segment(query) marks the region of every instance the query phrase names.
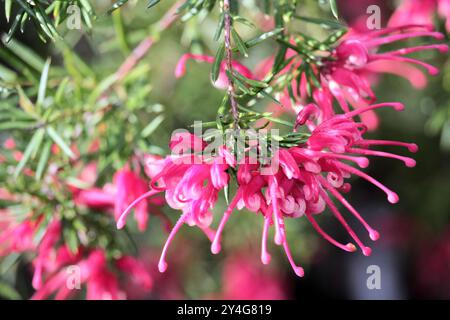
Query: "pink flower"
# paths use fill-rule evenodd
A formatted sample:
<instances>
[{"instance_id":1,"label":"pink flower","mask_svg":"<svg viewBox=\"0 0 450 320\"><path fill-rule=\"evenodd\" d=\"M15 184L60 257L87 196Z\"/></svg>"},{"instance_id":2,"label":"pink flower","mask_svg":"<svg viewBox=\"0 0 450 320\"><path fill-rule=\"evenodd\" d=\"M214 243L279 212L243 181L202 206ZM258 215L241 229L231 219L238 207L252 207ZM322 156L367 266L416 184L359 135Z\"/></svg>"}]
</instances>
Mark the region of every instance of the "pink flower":
<instances>
[{"instance_id":1,"label":"pink flower","mask_svg":"<svg viewBox=\"0 0 450 320\"><path fill-rule=\"evenodd\" d=\"M279 270L273 269L262 268L255 263L249 256L248 252L234 254L226 259L222 276L223 288L220 294L214 298L229 300L282 300L288 298L288 293L287 286Z\"/></svg>"},{"instance_id":2,"label":"pink flower","mask_svg":"<svg viewBox=\"0 0 450 320\"><path fill-rule=\"evenodd\" d=\"M16 144L14 139L10 137L6 139L3 144L3 147L8 150L11 150L16 148Z\"/></svg>"},{"instance_id":3,"label":"pink flower","mask_svg":"<svg viewBox=\"0 0 450 320\"><path fill-rule=\"evenodd\" d=\"M403 0L389 20L389 26L393 27L411 24L420 24L433 25L434 16L436 12L443 18L446 20L446 26L447 32L450 32L450 0Z\"/></svg>"},{"instance_id":4,"label":"pink flower","mask_svg":"<svg viewBox=\"0 0 450 320\"><path fill-rule=\"evenodd\" d=\"M298 116L298 125L309 123L311 134L306 144L286 149L280 149L276 157L281 170L274 170L272 174L262 175L258 167L250 164L240 164L238 171L239 188L221 220L211 246L211 252L219 253L221 234L234 209L246 207L250 211L262 213L264 220L262 239L261 259L264 264L270 263L270 256L267 251L268 229L273 225L275 229L274 243L283 247L289 262L298 276L304 276L303 268L295 264L286 237L285 218L297 218L305 216L317 232L332 244L348 252L356 251L356 246L352 243L343 244L335 240L323 230L315 220L314 215L322 213L327 206L365 255L371 255L371 249L364 244L348 224L333 201L332 197L342 204L367 230L372 240L378 240L379 234L361 216L357 211L341 194L350 190L350 184L344 181L354 175L363 178L386 193L389 202L394 203L398 202L398 195L374 178L344 162L352 162L364 169L370 164L365 156L377 156L401 160L409 167L415 166L414 159L385 152L371 150L370 146L383 145L403 146L412 152L417 151L417 145L395 141L367 140L363 138L366 128L362 123L356 122L352 118L374 109L392 106L398 111L404 107L398 103L386 103L365 107L336 116L322 122L317 120L318 107L305 108Z\"/></svg>"},{"instance_id":5,"label":"pink flower","mask_svg":"<svg viewBox=\"0 0 450 320\"><path fill-rule=\"evenodd\" d=\"M187 61L191 59L196 61L205 62L211 64L214 62L214 57L206 55L202 55L187 53L182 56L179 61L176 67L175 72L175 76L178 78L182 77L186 72L186 65ZM222 61L220 68L218 80L214 84L217 88L222 89L226 89L228 86L228 78L226 74L226 62ZM233 61L232 64L234 70L246 77L250 79L255 79L252 73L247 67L236 61Z\"/></svg>"},{"instance_id":6,"label":"pink flower","mask_svg":"<svg viewBox=\"0 0 450 320\"><path fill-rule=\"evenodd\" d=\"M148 187L147 183L141 178L137 172L130 170L127 166L115 173L112 184L106 184L103 188L91 187L83 189L72 187L74 195L74 200L77 205L86 206L95 209L113 209L116 221L120 215L133 200L146 192ZM161 205L161 199L151 199L153 200L140 202L135 208L135 217L140 231L145 231L147 227L150 208L155 210L154 205ZM82 171L79 178L82 181L92 185L96 178L96 166L87 165ZM87 179L91 179L94 177L92 181L88 182Z\"/></svg>"},{"instance_id":7,"label":"pink flower","mask_svg":"<svg viewBox=\"0 0 450 320\"><path fill-rule=\"evenodd\" d=\"M86 299L91 300L111 300L126 299L126 294L122 287L127 285L127 283L132 282L137 284L146 291L151 290L153 282L151 275L146 271L142 262L133 257L127 256L123 256L117 260L107 261L105 250L97 249L86 251L80 248L77 254L73 254L64 246L58 249L53 256L53 260L47 261L52 267L45 268L45 280L32 297L32 299L38 300L45 299L51 296L58 300L67 299L77 295L82 284L86 286ZM126 283L121 283L117 274L112 272L109 264L115 265L122 279Z\"/></svg>"},{"instance_id":8,"label":"pink flower","mask_svg":"<svg viewBox=\"0 0 450 320\"><path fill-rule=\"evenodd\" d=\"M354 108L361 108L373 103L376 99L370 84L371 75L381 73L392 73L405 78L414 86L421 89L426 83L426 78L416 66L422 67L432 75L436 75L439 71L434 67L419 60L404 56L416 52L435 49L441 52L447 52L448 48L445 44L436 44L411 47L380 53L376 52L381 46L407 39L422 37L430 37L442 40L443 35L437 32L430 31L430 27L417 25L405 25L405 26L383 29L359 34L350 32L343 41L339 43L332 55L330 60L325 60L323 65L318 71L322 89L316 88L313 96L316 102L323 110L323 118L325 119L333 113L330 104L331 98L336 99L343 111L347 113L350 109L350 104ZM378 124L378 117L372 112L367 112L362 117L369 130L376 128Z\"/></svg>"},{"instance_id":9,"label":"pink flower","mask_svg":"<svg viewBox=\"0 0 450 320\"><path fill-rule=\"evenodd\" d=\"M160 172L152 176L151 184L152 189L132 202L119 218L117 225L119 229L125 225L127 217L131 209L147 198L165 191L165 198L168 205L174 209L181 210L182 214L172 230L162 252L158 267L161 272L165 271L167 267L165 257L169 246L175 235L183 224L186 223L192 226L196 225L212 240L213 232L208 228L212 221L212 215L210 211L214 206L218 197L218 192L226 186L229 178L225 171L230 167L235 166L234 158L225 147L220 148L217 156L209 158L193 153L185 153L188 149L194 151L195 142L199 138L192 135L184 135L183 139L188 141L181 141L177 134L170 143L172 150L178 146L188 146L180 156L172 155L165 158L163 163L159 163ZM206 145L202 142L198 145L202 148Z\"/></svg>"},{"instance_id":10,"label":"pink flower","mask_svg":"<svg viewBox=\"0 0 450 320\"><path fill-rule=\"evenodd\" d=\"M35 220L27 219L22 222L17 222L14 215L8 209L2 209L0 212L0 225L2 231L0 235L0 256L5 256L14 253L20 253L32 250L36 248L36 246L33 240L35 232L41 222Z\"/></svg>"}]
</instances>

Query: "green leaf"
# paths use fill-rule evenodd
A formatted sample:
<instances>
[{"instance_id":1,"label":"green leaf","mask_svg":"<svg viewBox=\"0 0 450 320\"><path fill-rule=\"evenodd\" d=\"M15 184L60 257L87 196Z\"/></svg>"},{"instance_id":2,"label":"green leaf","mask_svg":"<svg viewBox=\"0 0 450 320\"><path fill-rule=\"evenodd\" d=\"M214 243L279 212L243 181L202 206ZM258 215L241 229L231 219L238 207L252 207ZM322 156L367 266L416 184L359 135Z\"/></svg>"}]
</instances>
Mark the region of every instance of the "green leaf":
<instances>
[{"instance_id":1,"label":"green leaf","mask_svg":"<svg viewBox=\"0 0 450 320\"><path fill-rule=\"evenodd\" d=\"M233 16L233 21L241 23L251 28L255 28L255 26L252 22L245 18L240 16Z\"/></svg>"},{"instance_id":2,"label":"green leaf","mask_svg":"<svg viewBox=\"0 0 450 320\"><path fill-rule=\"evenodd\" d=\"M338 21L326 19L317 18L313 17L300 16L296 15L295 18L306 22L315 24L319 25L324 28L331 29L337 29L346 28L344 27L346 26Z\"/></svg>"},{"instance_id":3,"label":"green leaf","mask_svg":"<svg viewBox=\"0 0 450 320\"><path fill-rule=\"evenodd\" d=\"M51 140L48 140L44 145L41 152L41 156L40 156L36 171L35 179L38 181L42 178L45 169L48 162L49 157L50 157L52 142Z\"/></svg>"},{"instance_id":4,"label":"green leaf","mask_svg":"<svg viewBox=\"0 0 450 320\"><path fill-rule=\"evenodd\" d=\"M12 0L5 0L5 15L7 22L9 22L11 13L12 5Z\"/></svg>"},{"instance_id":5,"label":"green leaf","mask_svg":"<svg viewBox=\"0 0 450 320\"><path fill-rule=\"evenodd\" d=\"M40 72L43 70L45 64L44 60L31 49L14 39L10 39L8 43L6 36L2 36L2 41L5 46L12 51L15 55L23 60L27 64L32 67L36 70Z\"/></svg>"},{"instance_id":6,"label":"green leaf","mask_svg":"<svg viewBox=\"0 0 450 320\"><path fill-rule=\"evenodd\" d=\"M218 49L216 53L214 61L212 66L211 77L212 82L215 83L217 80L219 76L220 69L221 63L223 59L225 50L224 44L222 43Z\"/></svg>"},{"instance_id":7,"label":"green leaf","mask_svg":"<svg viewBox=\"0 0 450 320\"><path fill-rule=\"evenodd\" d=\"M145 138L151 135L158 127L163 121L165 117L163 116L165 115L159 115L156 117L142 130L141 135L144 139Z\"/></svg>"},{"instance_id":8,"label":"green leaf","mask_svg":"<svg viewBox=\"0 0 450 320\"><path fill-rule=\"evenodd\" d=\"M0 123L0 131L6 130L19 129L29 129L34 123L35 122L25 121L7 121L9 122Z\"/></svg>"},{"instance_id":9,"label":"green leaf","mask_svg":"<svg viewBox=\"0 0 450 320\"><path fill-rule=\"evenodd\" d=\"M279 101L274 97L270 94L263 90L262 89L259 93L265 97L268 98L274 102L279 105L282 105L280 101Z\"/></svg>"},{"instance_id":10,"label":"green leaf","mask_svg":"<svg viewBox=\"0 0 450 320\"><path fill-rule=\"evenodd\" d=\"M268 84L262 81L261 81L250 79L237 72L232 73L239 79L243 81L251 86L261 88L267 88L268 86Z\"/></svg>"},{"instance_id":11,"label":"green leaf","mask_svg":"<svg viewBox=\"0 0 450 320\"><path fill-rule=\"evenodd\" d=\"M234 40L240 53L242 54L246 57L248 57L248 51L247 47L245 43L241 38L237 32L233 29L232 28L231 32Z\"/></svg>"},{"instance_id":12,"label":"green leaf","mask_svg":"<svg viewBox=\"0 0 450 320\"><path fill-rule=\"evenodd\" d=\"M4 282L0 282L0 296L7 299L14 300L20 300L21 298L20 294L11 286L8 284Z\"/></svg>"},{"instance_id":13,"label":"green leaf","mask_svg":"<svg viewBox=\"0 0 450 320\"><path fill-rule=\"evenodd\" d=\"M40 128L34 134L24 152L23 155L14 172L14 176L16 179L24 168L26 164L30 159L35 152L39 147L43 139L44 133L44 129Z\"/></svg>"},{"instance_id":14,"label":"green leaf","mask_svg":"<svg viewBox=\"0 0 450 320\"><path fill-rule=\"evenodd\" d=\"M282 28L278 28L262 34L257 37L250 40L246 42L246 47L248 47L248 48L256 45L262 42L267 39L279 34L285 29Z\"/></svg>"},{"instance_id":15,"label":"green leaf","mask_svg":"<svg viewBox=\"0 0 450 320\"><path fill-rule=\"evenodd\" d=\"M49 69L50 69L51 60L49 57L46 61L42 71L40 81L37 99L36 105L41 106L45 98L46 91L48 78Z\"/></svg>"},{"instance_id":16,"label":"green leaf","mask_svg":"<svg viewBox=\"0 0 450 320\"><path fill-rule=\"evenodd\" d=\"M339 18L337 5L336 0L329 0L330 5L331 9L332 12L334 17L338 20Z\"/></svg>"},{"instance_id":17,"label":"green leaf","mask_svg":"<svg viewBox=\"0 0 450 320\"><path fill-rule=\"evenodd\" d=\"M48 128L47 126L47 133L54 142L61 148L63 152L71 158L73 159L76 157L72 150L70 148L61 137L55 130L53 127L49 126Z\"/></svg>"},{"instance_id":18,"label":"green leaf","mask_svg":"<svg viewBox=\"0 0 450 320\"><path fill-rule=\"evenodd\" d=\"M74 254L78 252L78 243L79 245L78 237L76 231L71 228L64 228L63 234L65 242L72 253L74 253Z\"/></svg>"},{"instance_id":19,"label":"green leaf","mask_svg":"<svg viewBox=\"0 0 450 320\"><path fill-rule=\"evenodd\" d=\"M35 107L34 105L29 99L25 93L20 86L18 86L16 87L19 97L19 105L26 113L31 114L35 114Z\"/></svg>"},{"instance_id":20,"label":"green leaf","mask_svg":"<svg viewBox=\"0 0 450 320\"><path fill-rule=\"evenodd\" d=\"M149 0L147 6L148 10L149 9L156 5L161 1L159 0Z\"/></svg>"},{"instance_id":21,"label":"green leaf","mask_svg":"<svg viewBox=\"0 0 450 320\"><path fill-rule=\"evenodd\" d=\"M214 37L214 41L218 41L222 33L224 26L225 19L223 14L221 14L219 19L220 19L215 32Z\"/></svg>"},{"instance_id":22,"label":"green leaf","mask_svg":"<svg viewBox=\"0 0 450 320\"><path fill-rule=\"evenodd\" d=\"M121 7L129 1L127 0L119 0L115 2L107 12L109 14L110 14L117 9Z\"/></svg>"}]
</instances>

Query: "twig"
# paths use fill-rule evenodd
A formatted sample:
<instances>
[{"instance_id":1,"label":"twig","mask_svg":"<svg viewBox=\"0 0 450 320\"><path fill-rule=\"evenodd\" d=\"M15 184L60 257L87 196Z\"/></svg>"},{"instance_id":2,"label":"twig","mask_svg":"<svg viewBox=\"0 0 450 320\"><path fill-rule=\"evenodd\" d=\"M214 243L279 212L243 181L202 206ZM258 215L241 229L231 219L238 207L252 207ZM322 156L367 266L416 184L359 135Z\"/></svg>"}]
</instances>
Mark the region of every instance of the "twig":
<instances>
[{"instance_id":1,"label":"twig","mask_svg":"<svg viewBox=\"0 0 450 320\"><path fill-rule=\"evenodd\" d=\"M223 0L224 25L224 36L226 56L226 68L229 72L229 75L233 73L232 59L231 36L231 23L232 18L230 14L230 0ZM235 95L235 90L234 83L232 77L228 75L228 88L227 90L231 105L234 122L234 129L237 130L239 129L239 116L238 107Z\"/></svg>"}]
</instances>

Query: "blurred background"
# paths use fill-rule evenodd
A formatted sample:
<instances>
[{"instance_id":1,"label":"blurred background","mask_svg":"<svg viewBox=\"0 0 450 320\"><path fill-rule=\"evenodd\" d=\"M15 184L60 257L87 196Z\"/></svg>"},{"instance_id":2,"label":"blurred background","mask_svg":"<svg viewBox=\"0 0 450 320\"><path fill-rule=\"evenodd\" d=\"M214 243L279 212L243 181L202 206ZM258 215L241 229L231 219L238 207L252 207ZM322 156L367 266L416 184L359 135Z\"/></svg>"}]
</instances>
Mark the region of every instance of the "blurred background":
<instances>
[{"instance_id":1,"label":"blurred background","mask_svg":"<svg viewBox=\"0 0 450 320\"><path fill-rule=\"evenodd\" d=\"M177 237L168 258L169 270L164 274L158 274L156 263L166 235L161 229L162 222L151 218L147 231L134 237L142 257L155 279L154 291L141 293L137 287L131 290L130 298L170 298L281 299L326 298L349 299L450 299L450 61L448 56L428 52L419 54L420 58L443 70L437 77L428 77L428 86L422 90L414 89L406 80L393 76L384 76L378 79L375 89L379 101L401 101L407 106L403 113L381 112L380 129L369 134L372 139L391 139L418 143L420 150L414 156L418 165L411 169L385 159L373 159L368 173L394 189L400 195L400 203L392 205L386 202L385 195L363 181L354 181L352 191L347 197L360 212L381 234L380 240L372 245L373 253L370 257L342 252L319 237L304 219L289 220L286 225L294 257L305 269L305 278L299 278L294 275L281 251L274 245L268 246L273 257L270 266L263 266L259 260L261 221L251 212L237 211L225 229L223 251L218 255L211 255L207 239L197 229L185 227ZM151 67L140 82L151 86L150 93L139 98L137 103L150 108L160 108L164 114L164 120L148 139L154 153L165 153L171 132L175 129L188 127L196 120L209 121L214 118L224 92L211 86L209 78L210 64L190 62L185 77L175 79L174 70L179 57L187 51L214 54L216 46L212 39L216 21L211 17L201 22L190 20L184 24L177 24L163 33L159 41L142 60ZM105 13L112 1L94 1L98 15L92 30L64 30L64 38L100 77L117 69L126 56L111 24L111 18ZM170 2L163 1L150 10L146 8L146 1L132 1L120 11L127 30L128 47L133 48L149 31L149 25L159 19L170 6ZM15 258L2 258L0 273L0 297L29 298L32 294L30 265L26 257ZM350 1L337 1L342 20L356 26L370 4L380 5L383 26L401 1ZM62 62L52 43L42 43L30 25L23 34L17 33L16 39L32 49L42 57L53 55L53 65ZM240 61L250 68L254 68L260 60L272 54L273 43L269 42L250 51L250 58ZM305 0L303 15L322 16L329 15L327 5ZM346 237L339 225L325 213L319 219L324 228L339 237ZM380 267L381 289L368 289L367 282L373 271L372 266ZM6 34L9 26L1 12L0 29ZM445 33L444 22L436 16L435 21L439 30ZM142 117L148 122L155 118L155 113L143 112ZM214 212L223 212L226 203L220 201ZM242 15L258 18L255 13L244 8ZM174 220L178 213L165 208L165 212ZM360 234L366 234L355 222L352 226ZM0 132L0 141L5 141L8 135ZM316 32L305 25L306 32Z\"/></svg>"}]
</instances>

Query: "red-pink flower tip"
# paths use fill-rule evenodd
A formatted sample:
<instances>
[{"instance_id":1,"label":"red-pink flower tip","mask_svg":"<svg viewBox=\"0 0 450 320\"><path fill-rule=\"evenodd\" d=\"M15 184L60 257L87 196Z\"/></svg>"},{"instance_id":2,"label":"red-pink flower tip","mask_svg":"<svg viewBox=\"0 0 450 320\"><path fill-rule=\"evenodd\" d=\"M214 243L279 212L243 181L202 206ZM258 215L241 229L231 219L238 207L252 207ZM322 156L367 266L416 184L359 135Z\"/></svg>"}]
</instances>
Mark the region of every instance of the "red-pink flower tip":
<instances>
[{"instance_id":1,"label":"red-pink flower tip","mask_svg":"<svg viewBox=\"0 0 450 320\"><path fill-rule=\"evenodd\" d=\"M211 245L211 252L214 254L218 254L221 250L221 246L219 242L215 241L213 241L213 243Z\"/></svg>"},{"instance_id":2,"label":"red-pink flower tip","mask_svg":"<svg viewBox=\"0 0 450 320\"><path fill-rule=\"evenodd\" d=\"M124 219L121 217L120 216L119 221L118 219L116 226L118 230L123 229L126 223L126 219Z\"/></svg>"},{"instance_id":3,"label":"red-pink flower tip","mask_svg":"<svg viewBox=\"0 0 450 320\"><path fill-rule=\"evenodd\" d=\"M303 277L304 275L304 269L301 267L295 267L294 270L295 274L300 277Z\"/></svg>"},{"instance_id":4,"label":"red-pink flower tip","mask_svg":"<svg viewBox=\"0 0 450 320\"><path fill-rule=\"evenodd\" d=\"M403 111L405 107L404 106L402 103L394 102L392 103L391 103L395 110L399 111Z\"/></svg>"},{"instance_id":5,"label":"red-pink flower tip","mask_svg":"<svg viewBox=\"0 0 450 320\"><path fill-rule=\"evenodd\" d=\"M414 159L410 158L406 158L405 157L404 162L406 166L412 168L410 167L415 167L416 165L416 161Z\"/></svg>"},{"instance_id":6,"label":"red-pink flower tip","mask_svg":"<svg viewBox=\"0 0 450 320\"><path fill-rule=\"evenodd\" d=\"M372 228L369 232L369 236L371 240L376 241L380 238L380 236L379 232L373 229Z\"/></svg>"},{"instance_id":7,"label":"red-pink flower tip","mask_svg":"<svg viewBox=\"0 0 450 320\"><path fill-rule=\"evenodd\" d=\"M447 53L448 51L448 46L444 44L440 44L436 46L441 53Z\"/></svg>"},{"instance_id":8,"label":"red-pink flower tip","mask_svg":"<svg viewBox=\"0 0 450 320\"><path fill-rule=\"evenodd\" d=\"M274 241L276 245L282 245L283 243L283 238L279 231L277 230L276 230L274 238Z\"/></svg>"},{"instance_id":9,"label":"red-pink flower tip","mask_svg":"<svg viewBox=\"0 0 450 320\"><path fill-rule=\"evenodd\" d=\"M394 204L398 202L399 200L399 199L398 195L394 192L393 193L392 191L388 193L388 197L387 198L390 203Z\"/></svg>"},{"instance_id":10,"label":"red-pink flower tip","mask_svg":"<svg viewBox=\"0 0 450 320\"><path fill-rule=\"evenodd\" d=\"M261 256L261 261L264 265L268 265L269 264L271 260L271 256L269 254L265 253L264 252Z\"/></svg>"},{"instance_id":11,"label":"red-pink flower tip","mask_svg":"<svg viewBox=\"0 0 450 320\"><path fill-rule=\"evenodd\" d=\"M358 165L359 167L363 168L367 168L369 165L369 159L365 157L355 157L354 159Z\"/></svg>"},{"instance_id":12,"label":"red-pink flower tip","mask_svg":"<svg viewBox=\"0 0 450 320\"><path fill-rule=\"evenodd\" d=\"M345 245L347 246L346 247L348 248L348 252L354 252L358 249L356 247L353 243L349 243Z\"/></svg>"},{"instance_id":13,"label":"red-pink flower tip","mask_svg":"<svg viewBox=\"0 0 450 320\"><path fill-rule=\"evenodd\" d=\"M362 251L365 256L370 256L372 252L372 249L369 247L364 247L363 246Z\"/></svg>"},{"instance_id":14,"label":"red-pink flower tip","mask_svg":"<svg viewBox=\"0 0 450 320\"><path fill-rule=\"evenodd\" d=\"M413 153L416 153L419 149L418 145L414 143L410 143L409 145L408 143L408 150Z\"/></svg>"},{"instance_id":15,"label":"red-pink flower tip","mask_svg":"<svg viewBox=\"0 0 450 320\"><path fill-rule=\"evenodd\" d=\"M158 264L158 266L159 272L164 273L167 269L168 266L166 262L164 261L160 261Z\"/></svg>"}]
</instances>

